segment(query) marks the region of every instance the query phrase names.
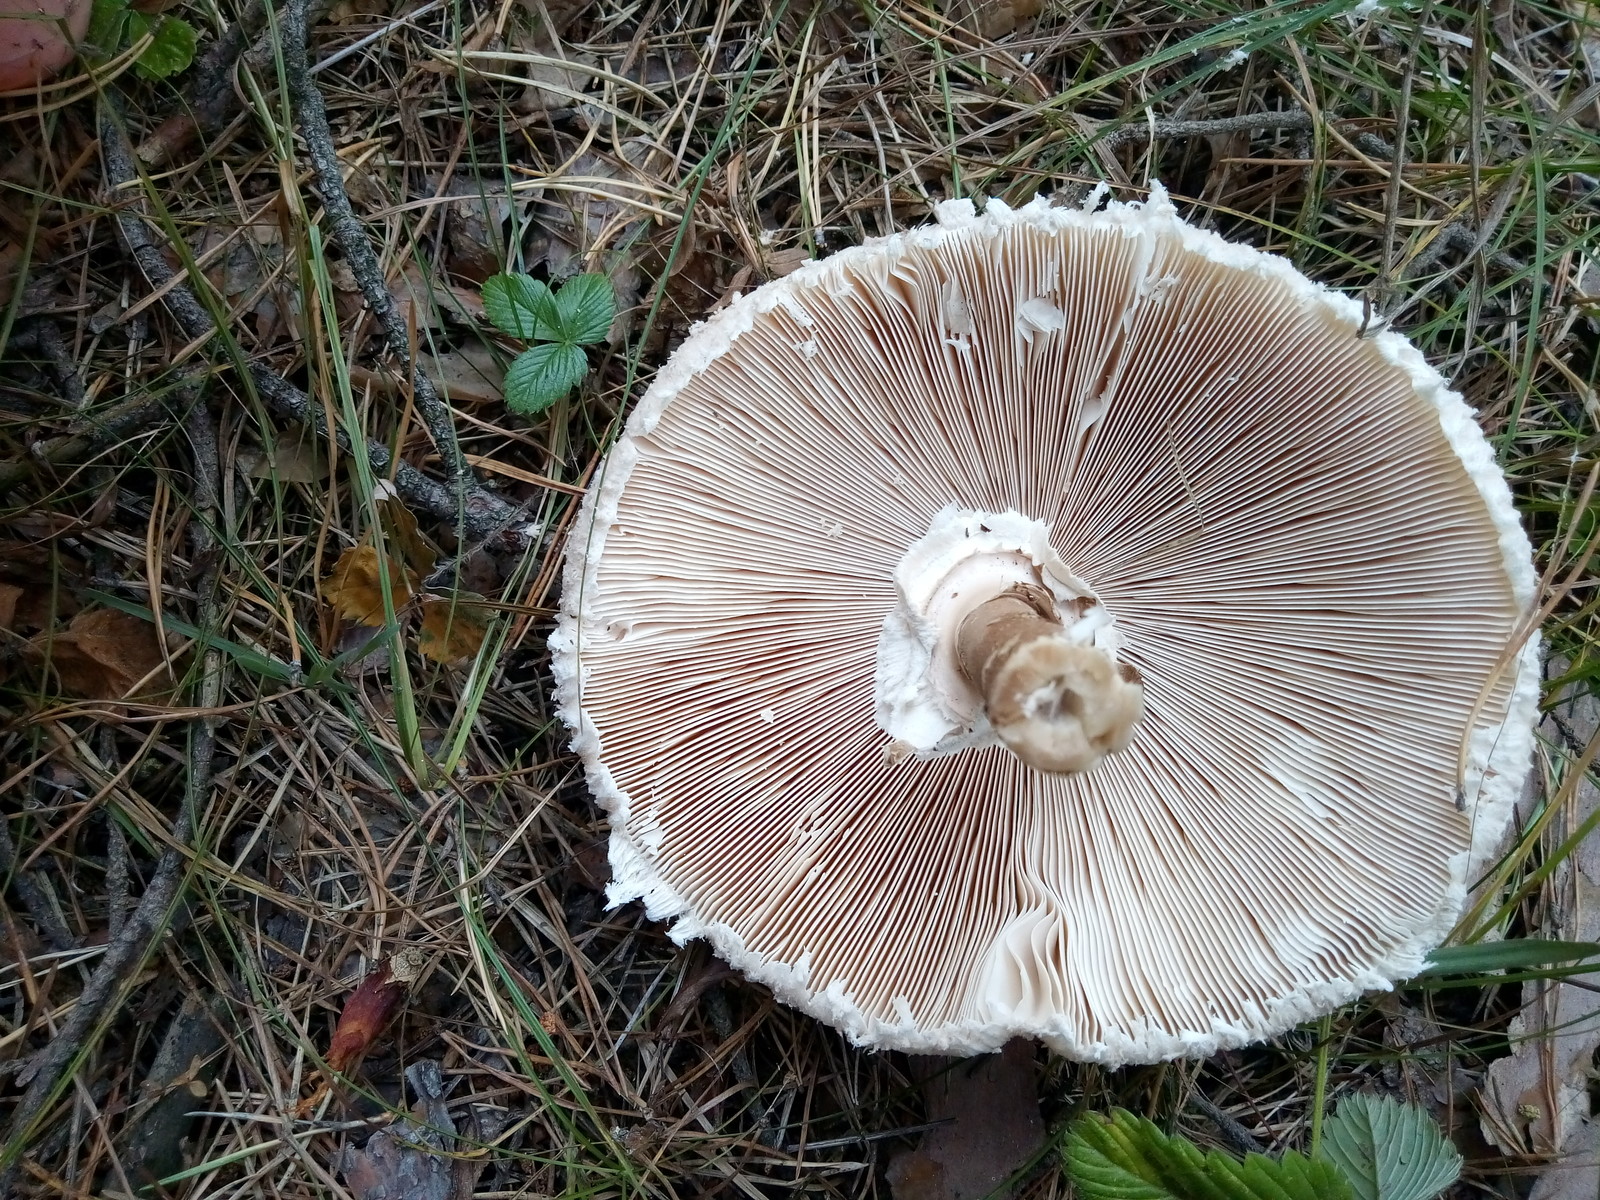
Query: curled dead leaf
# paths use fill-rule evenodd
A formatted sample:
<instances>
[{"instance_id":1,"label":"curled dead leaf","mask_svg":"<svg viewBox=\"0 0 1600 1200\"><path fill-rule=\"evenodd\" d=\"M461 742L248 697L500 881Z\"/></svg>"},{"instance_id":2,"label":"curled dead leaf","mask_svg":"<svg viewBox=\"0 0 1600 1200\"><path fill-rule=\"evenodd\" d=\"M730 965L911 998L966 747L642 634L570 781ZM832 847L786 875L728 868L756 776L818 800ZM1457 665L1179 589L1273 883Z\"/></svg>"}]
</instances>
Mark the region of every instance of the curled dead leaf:
<instances>
[{"instance_id":1,"label":"curled dead leaf","mask_svg":"<svg viewBox=\"0 0 1600 1200\"><path fill-rule=\"evenodd\" d=\"M24 589L16 585L0 582L0 630L11 631L15 629L18 607L24 595Z\"/></svg>"}]
</instances>

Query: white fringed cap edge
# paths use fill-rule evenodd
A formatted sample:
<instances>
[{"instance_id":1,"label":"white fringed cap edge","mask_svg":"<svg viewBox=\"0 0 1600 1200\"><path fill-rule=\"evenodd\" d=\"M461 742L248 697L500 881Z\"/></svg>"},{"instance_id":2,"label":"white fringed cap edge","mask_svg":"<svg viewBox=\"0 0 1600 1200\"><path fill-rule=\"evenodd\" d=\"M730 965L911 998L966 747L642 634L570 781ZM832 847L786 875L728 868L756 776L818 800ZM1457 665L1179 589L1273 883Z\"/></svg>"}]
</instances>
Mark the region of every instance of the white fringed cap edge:
<instances>
[{"instance_id":1,"label":"white fringed cap edge","mask_svg":"<svg viewBox=\"0 0 1600 1200\"><path fill-rule=\"evenodd\" d=\"M1364 325L1361 304L1305 278L1287 261L1185 223L1157 183L1146 202L1112 203L1090 212L1104 194L1103 184L1080 208L1058 207L1041 197L1017 209L991 198L980 214L969 200L939 204L936 224L879 238L810 263L741 297L695 328L643 395L583 501L566 549L561 612L550 643L559 714L572 733L571 746L585 764L588 785L610 818L610 907L641 900L650 919L670 923L669 935L677 944L704 937L719 956L750 979L768 987L778 999L846 1032L856 1045L929 1054L968 1055L995 1051L1014 1037L1038 1037L1066 1057L1111 1066L1202 1056L1270 1038L1375 990L1387 990L1415 975L1453 928L1474 878L1498 850L1530 766L1540 687L1540 647L1536 631L1507 660L1516 677L1503 723L1475 730L1468 749L1463 790L1473 829L1471 848L1449 862L1450 883L1432 920L1364 972L1299 988L1258 1007L1246 1020L1174 1036L1154 1028L1087 1044L1065 1029L1041 1029L1030 1023L957 1022L933 1030L875 1019L862 1012L842 986L813 990L808 962L778 963L750 950L732 927L698 918L687 900L664 879L628 828L630 799L608 769L599 732L583 710L582 614L595 594L598 561L638 454L632 440L649 433L681 389L750 329L757 317L785 304L796 284L825 283L840 266L898 253L902 246L933 247L955 234L985 236L1022 223L1050 231L1076 227L1179 238L1184 248L1221 265L1275 280L1303 303L1354 333ZM1383 358L1408 374L1418 397L1432 404L1443 433L1483 499L1497 533L1506 574L1519 606L1531 612L1538 588L1532 553L1503 474L1470 408L1406 338L1386 329L1366 334Z\"/></svg>"}]
</instances>

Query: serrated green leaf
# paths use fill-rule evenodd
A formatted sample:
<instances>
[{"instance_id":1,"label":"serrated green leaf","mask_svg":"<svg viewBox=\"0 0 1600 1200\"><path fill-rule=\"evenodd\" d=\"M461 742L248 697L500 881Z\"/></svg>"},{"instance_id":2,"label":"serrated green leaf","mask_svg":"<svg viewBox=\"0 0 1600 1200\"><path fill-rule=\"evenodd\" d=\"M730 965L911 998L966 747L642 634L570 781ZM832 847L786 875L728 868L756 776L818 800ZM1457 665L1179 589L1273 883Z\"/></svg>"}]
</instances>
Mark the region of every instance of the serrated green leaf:
<instances>
[{"instance_id":1,"label":"serrated green leaf","mask_svg":"<svg viewBox=\"0 0 1600 1200\"><path fill-rule=\"evenodd\" d=\"M1437 948L1415 978L1459 974L1478 974L1498 970L1512 970L1578 960L1600 956L1600 944L1539 939L1507 939L1507 940Z\"/></svg>"},{"instance_id":2,"label":"serrated green leaf","mask_svg":"<svg viewBox=\"0 0 1600 1200\"><path fill-rule=\"evenodd\" d=\"M554 296L543 282L525 274L498 274L487 279L483 285L482 296L486 313L493 324L507 334L528 341L569 341L561 331Z\"/></svg>"},{"instance_id":3,"label":"serrated green leaf","mask_svg":"<svg viewBox=\"0 0 1600 1200\"><path fill-rule=\"evenodd\" d=\"M616 312L615 290L607 276L597 273L587 273L571 277L562 284L554 297L561 340L579 344L592 344L607 337Z\"/></svg>"},{"instance_id":4,"label":"serrated green leaf","mask_svg":"<svg viewBox=\"0 0 1600 1200\"><path fill-rule=\"evenodd\" d=\"M1069 1133L1066 1158L1069 1173L1082 1200L1353 1200L1349 1185L1332 1164L1290 1152L1277 1159L1252 1154L1242 1162L1216 1151L1205 1153L1182 1137L1170 1137L1150 1122L1118 1108L1108 1116L1092 1115L1075 1122Z\"/></svg>"},{"instance_id":5,"label":"serrated green leaf","mask_svg":"<svg viewBox=\"0 0 1600 1200\"><path fill-rule=\"evenodd\" d=\"M1346 1099L1323 1128L1322 1155L1338 1167L1350 1181L1355 1200L1431 1200L1459 1177L1463 1158L1424 1110L1386 1098L1356 1094Z\"/></svg>"},{"instance_id":6,"label":"serrated green leaf","mask_svg":"<svg viewBox=\"0 0 1600 1200\"><path fill-rule=\"evenodd\" d=\"M566 394L588 371L588 362L584 351L577 346L558 342L537 344L521 354L512 363L505 377L504 386L506 405L514 412L531 415L542 411Z\"/></svg>"},{"instance_id":7,"label":"serrated green leaf","mask_svg":"<svg viewBox=\"0 0 1600 1200\"><path fill-rule=\"evenodd\" d=\"M197 39L195 30L189 23L181 19L163 15L155 19L152 29L153 40L136 61L136 69L149 79L165 79L186 69L193 61ZM142 36L142 29L134 36Z\"/></svg>"},{"instance_id":8,"label":"serrated green leaf","mask_svg":"<svg viewBox=\"0 0 1600 1200\"><path fill-rule=\"evenodd\" d=\"M84 40L86 45L104 56L110 57L123 42L128 16L128 0L94 0L89 26Z\"/></svg>"}]
</instances>

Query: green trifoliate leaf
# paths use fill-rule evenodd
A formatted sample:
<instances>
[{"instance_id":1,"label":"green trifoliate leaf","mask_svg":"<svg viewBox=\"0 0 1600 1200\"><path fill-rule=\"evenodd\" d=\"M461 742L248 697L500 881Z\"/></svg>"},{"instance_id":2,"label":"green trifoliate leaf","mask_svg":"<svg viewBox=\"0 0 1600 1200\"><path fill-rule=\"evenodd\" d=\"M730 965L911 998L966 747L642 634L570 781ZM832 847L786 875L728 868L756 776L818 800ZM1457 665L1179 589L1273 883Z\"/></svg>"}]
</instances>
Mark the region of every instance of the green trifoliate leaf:
<instances>
[{"instance_id":1,"label":"green trifoliate leaf","mask_svg":"<svg viewBox=\"0 0 1600 1200\"><path fill-rule=\"evenodd\" d=\"M569 278L554 295L560 333L559 340L580 344L592 344L606 338L616 313L615 291L608 277L598 273L586 273Z\"/></svg>"},{"instance_id":2,"label":"green trifoliate leaf","mask_svg":"<svg viewBox=\"0 0 1600 1200\"><path fill-rule=\"evenodd\" d=\"M1462 1157L1423 1110L1385 1098L1357 1094L1345 1100L1323 1129L1322 1156L1340 1168L1349 1180L1356 1200L1430 1200L1456 1180L1462 1167Z\"/></svg>"},{"instance_id":3,"label":"green trifoliate leaf","mask_svg":"<svg viewBox=\"0 0 1600 1200\"><path fill-rule=\"evenodd\" d=\"M504 382L505 402L512 411L529 415L541 412L563 396L584 376L588 369L587 357L582 349L573 345L558 342L538 344L519 355L508 369Z\"/></svg>"},{"instance_id":4,"label":"green trifoliate leaf","mask_svg":"<svg viewBox=\"0 0 1600 1200\"><path fill-rule=\"evenodd\" d=\"M1108 1116L1092 1115L1074 1122L1067 1141L1067 1168L1081 1200L1353 1200L1349 1185L1332 1164L1290 1152L1277 1159L1251 1154L1242 1162L1218 1151L1205 1153L1183 1137L1169 1137L1153 1124L1119 1108Z\"/></svg>"},{"instance_id":5,"label":"green trifoliate leaf","mask_svg":"<svg viewBox=\"0 0 1600 1200\"><path fill-rule=\"evenodd\" d=\"M489 278L483 285L482 296L486 313L495 326L509 335L528 341L571 341L561 331L555 301L549 289L543 282L525 274L499 274Z\"/></svg>"},{"instance_id":6,"label":"green trifoliate leaf","mask_svg":"<svg viewBox=\"0 0 1600 1200\"><path fill-rule=\"evenodd\" d=\"M154 39L137 59L136 69L148 78L165 79L186 69L193 61L197 39L195 29L185 20L163 15L152 19L137 13L129 13L130 24L135 21L143 22L145 26L132 28L130 40L142 37L147 27Z\"/></svg>"}]
</instances>

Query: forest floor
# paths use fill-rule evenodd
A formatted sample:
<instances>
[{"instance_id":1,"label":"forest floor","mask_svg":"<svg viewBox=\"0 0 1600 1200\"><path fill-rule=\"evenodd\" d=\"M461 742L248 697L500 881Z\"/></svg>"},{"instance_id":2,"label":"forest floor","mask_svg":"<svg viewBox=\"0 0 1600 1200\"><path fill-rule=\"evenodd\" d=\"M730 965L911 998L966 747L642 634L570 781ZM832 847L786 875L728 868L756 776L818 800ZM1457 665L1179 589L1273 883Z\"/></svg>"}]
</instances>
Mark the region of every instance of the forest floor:
<instances>
[{"instance_id":1,"label":"forest floor","mask_svg":"<svg viewBox=\"0 0 1600 1200\"><path fill-rule=\"evenodd\" d=\"M1500 905L1477 909L1461 930L1600 941L1600 877L1577 838L1600 818L1584 773L1595 751L1596 604L1590 571L1600 315L1600 9L1586 0L1378 3L1345 0L953 0L941 6L678 0L313 0L162 0L134 5L101 54L36 95L0 99L0 1120L7 1122L0 1195L368 1197L919 1195L919 1137L942 1110L913 1059L865 1052L725 970L699 945L676 947L637 905L605 908L606 830L551 706L546 642L559 596L561 539L616 424L694 321L812 257L927 220L942 198L1077 196L1102 180L1126 200L1160 179L1189 220L1288 258L1410 336L1474 408L1509 478L1551 588L1549 710L1521 837L1505 852ZM1466 1156L1459 1196L1595 1195L1600 1144L1588 1123L1597 994L1588 984L1518 977L1439 981L1373 997L1276 1043L1200 1061L1110 1071L1018 1050L1002 1090L1036 1088L1042 1123L1000 1167L1027 1197L1066 1195L1059 1130L1075 1114L1121 1104L1209 1145L1304 1146L1315 1113L1372 1088L1426 1107ZM583 270L610 276L622 313L575 392L531 418L507 411L502 381L515 347L484 321L482 282L508 267L557 281ZM334 564L377 536L407 552L416 592L367 590L377 626L340 618ZM159 15L199 32L196 60L161 80L141 63ZM319 154L340 173L353 220L339 223L316 171ZM994 1133L963 1145L953 1123L942 1155L983 1157ZM967 1101L1029 1118L971 1082ZM393 297L387 329L362 287Z\"/></svg>"}]
</instances>

